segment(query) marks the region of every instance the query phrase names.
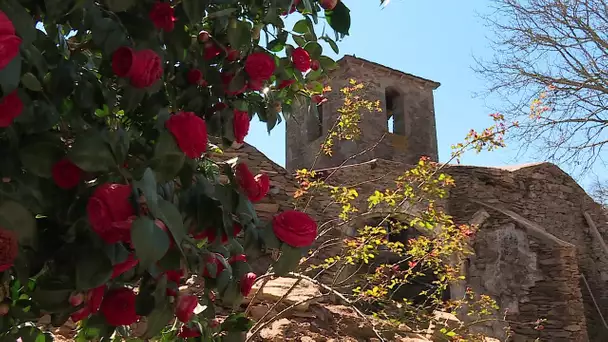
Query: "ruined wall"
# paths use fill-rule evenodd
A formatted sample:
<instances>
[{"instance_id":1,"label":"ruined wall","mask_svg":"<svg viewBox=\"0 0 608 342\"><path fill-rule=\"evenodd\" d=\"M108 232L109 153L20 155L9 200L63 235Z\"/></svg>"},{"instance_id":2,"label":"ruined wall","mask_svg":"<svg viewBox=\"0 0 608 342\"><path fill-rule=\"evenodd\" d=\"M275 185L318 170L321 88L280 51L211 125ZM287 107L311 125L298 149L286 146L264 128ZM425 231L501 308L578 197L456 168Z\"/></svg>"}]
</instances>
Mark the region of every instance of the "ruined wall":
<instances>
[{"instance_id":1,"label":"ruined wall","mask_svg":"<svg viewBox=\"0 0 608 342\"><path fill-rule=\"evenodd\" d=\"M499 216L492 216L482 227L474 243L475 254L469 258L466 283L475 293L491 295L498 302L500 309L498 315L513 323L497 322L493 321L475 325L473 330L505 340L508 334L505 328L509 325L512 341L533 341L536 337L543 341L588 341L582 296L579 285L579 275L575 247L550 243L530 236L524 228ZM535 322L540 318L546 319L541 330L535 329Z\"/></svg>"},{"instance_id":2,"label":"ruined wall","mask_svg":"<svg viewBox=\"0 0 608 342\"><path fill-rule=\"evenodd\" d=\"M578 271L585 276L589 283L593 294L603 312L605 318L608 313L608 288L606 284L608 272L608 259L591 233L583 215L586 210L593 218L604 238L608 236L606 218L600 206L594 202L574 180L556 166L548 163L543 163L518 168L506 169L460 166L452 166L446 171L455 178L457 187L450 192L448 203L449 214L454 215L456 222L466 223L478 209L479 205L469 200L478 199L513 211L538 225L554 236L575 246ZM568 332L564 326L560 333L559 320L565 318L565 310L574 310L572 303L565 305L563 300L548 301L545 293L555 293L564 298L569 296L573 298L576 294L559 293L549 285L564 282L563 274L558 273L560 262L572 262L576 256L569 252L562 256L554 257L549 253L559 253L531 239L530 249L534 250L542 247L542 251L536 250L537 265L554 269L533 284L532 289L540 285L537 295L528 297L531 302L526 306L519 305L519 309L525 309L522 318L543 313L557 320L553 324L555 340L568 338L563 335L576 332ZM581 293L584 301L584 313L590 341L608 341L608 331L604 328L590 295L581 279L574 279L572 275L565 274L568 278L567 282ZM478 256L484 244L490 246L495 245L493 235L484 236L482 232L477 240L475 249ZM474 268L470 270L473 276L489 276ZM564 265L562 269L571 270L572 274L577 274L574 265ZM491 217L501 217L500 213L489 211ZM495 224L490 226L490 231L497 228ZM553 312L548 305L555 305ZM523 279L521 284L528 284ZM484 230L488 229L486 224Z\"/></svg>"},{"instance_id":3,"label":"ruined wall","mask_svg":"<svg viewBox=\"0 0 608 342\"><path fill-rule=\"evenodd\" d=\"M450 166L445 171L455 177L456 184L444 206L457 223L468 223L481 206L470 200L481 199L512 210L543 227L550 233L569 243L564 246L540 240L508 217L496 211L488 210L490 217L484 224L475 241L475 254L469 261L467 284L479 293L490 294L508 314L506 318L519 324L510 324L516 341L530 341L539 336L546 341L606 341L597 313L585 288L580 284L580 274L584 273L594 287L594 294L600 301L605 298L601 275L606 271L591 260L602 256L589 231L581 212L588 210L600 225L601 210L569 176L550 163L513 171L480 167ZM374 160L342 168L321 170L322 178L331 175L329 183L353 187L360 193L356 205L360 208L366 208L366 199L373 191L394 187L394 179L408 169L407 165L385 160ZM340 210L329 198L317 197L308 209L319 214L320 220L335 220ZM358 222L325 236L318 243L354 233L354 228L364 223ZM504 336L504 326L493 323L483 328L485 333L495 336ZM336 254L341 246L337 245L318 255L319 260ZM546 319L544 331L534 330L534 322L541 317ZM336 275L329 272L328 277Z\"/></svg>"},{"instance_id":4,"label":"ruined wall","mask_svg":"<svg viewBox=\"0 0 608 342\"><path fill-rule=\"evenodd\" d=\"M287 120L286 129L286 168L291 171L301 168L311 168L320 169L338 166L345 162L350 165L378 158L406 163L415 163L422 155L427 156L436 161L438 157L433 92L440 84L410 75L361 59L346 55L339 63L339 68L331 73L329 84L334 91L327 94L328 102L323 105L323 134L316 139L310 141L311 131L315 129L317 120L308 113L307 108L296 109L293 118ZM334 124L338 115L337 111L343 103L343 96L339 90L348 85L350 78L365 84L367 99L379 100L383 112L361 112L362 121L359 125L361 132L361 138L355 141L338 141L332 157L322 155L317 158L317 153L326 133ZM399 103L404 112L402 121L395 120L395 125L400 124L404 127L395 128L395 132L403 132L404 135L388 133L388 126L385 96L385 90L390 87L400 92Z\"/></svg>"},{"instance_id":5,"label":"ruined wall","mask_svg":"<svg viewBox=\"0 0 608 342\"><path fill-rule=\"evenodd\" d=\"M608 261L591 233L583 215L585 211L589 212L604 237L608 235L608 226L602 209L566 174L552 164L539 164L520 168L506 169L460 166L451 166L444 170L455 178L456 186L443 206L457 223L468 223L481 206L471 200L481 200L492 205L512 210L573 247L552 244L531 234L519 223L497 211L485 208L490 216L484 223L474 242L475 255L470 258L467 270L467 284L478 292L492 295L504 309L509 309L507 319L520 324L511 324L516 341L530 341L537 336L546 341L607 341L608 336L584 283L580 281L580 273L585 276L600 307L605 312L608 308L608 289L605 285L608 278ZM360 208L367 208L366 198L375 190L394 187L394 179L404 172L409 166L393 161L378 159L344 167L319 170L320 177L330 177L330 184L357 188L359 197L355 204ZM292 208L292 197L296 189L295 180L289 173L251 146L245 146L241 151L228 150L222 155L213 156L217 160L225 160L236 157L243 158L253 172L266 172L271 177L271 193L255 206L261 218L267 220L278 212ZM315 247L327 242L333 242L330 248L326 248L314 259L318 261L337 254L342 247L340 241L344 236L354 234L355 228L365 223L358 221L344 226L337 218L340 208L328 196L316 196L306 209L321 225L321 231L330 226L336 227L318 240ZM501 325L491 324L480 328L498 337L503 332ZM545 329L541 331L534 330L532 323L539 318L546 318ZM260 271L270 263L270 258L256 261ZM337 274L330 272L322 280L333 280Z\"/></svg>"}]
</instances>

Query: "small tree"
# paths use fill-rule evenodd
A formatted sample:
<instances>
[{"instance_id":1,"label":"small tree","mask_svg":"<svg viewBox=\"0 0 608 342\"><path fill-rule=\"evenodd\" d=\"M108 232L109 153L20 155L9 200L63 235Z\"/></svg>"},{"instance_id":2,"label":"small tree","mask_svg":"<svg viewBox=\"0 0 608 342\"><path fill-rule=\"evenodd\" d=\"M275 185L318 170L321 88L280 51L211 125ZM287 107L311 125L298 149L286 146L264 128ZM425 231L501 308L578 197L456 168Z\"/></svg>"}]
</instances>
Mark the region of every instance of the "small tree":
<instances>
[{"instance_id":1,"label":"small tree","mask_svg":"<svg viewBox=\"0 0 608 342\"><path fill-rule=\"evenodd\" d=\"M479 227L465 224L457 224L441 208L442 201L455 181L443 170L448 163L459 158L466 151L492 150L504 146L503 137L513 126L506 123L503 115L493 114L494 125L480 132L471 129L464 142L453 146L453 153L449 162L440 164L423 157L419 162L387 182L394 181L394 186L385 188L379 186L370 194L360 194L357 187L392 175L383 174L354 185L342 178L333 177L343 166L331 170L315 171L313 167L296 171L296 178L301 186L293 197L299 210L313 212L311 206L321 198L330 199L329 205L314 209L328 219L319 222L319 241L306 257L299 261L300 267L294 272L280 274L298 279L296 283L305 280L319 285L323 296L336 296L343 302L352 306L362 319L372 325L379 339L388 341L398 326L403 323L412 328L428 327L435 319L433 310L455 312L464 308L471 321L454 327L443 327L439 333L448 341L483 341L484 337L471 332L470 327L478 323L502 319L496 316L499 308L490 296L474 293L469 288L462 298L445 299L450 285L464 280L460 268L460 261L472 253L470 242ZM369 98L364 85L352 79L341 91L344 103L336 110L339 114L318 152L331 156L333 147L345 140L357 140L360 136L359 123L364 115L378 115L381 109L378 101ZM273 316L269 313L277 307L276 303L252 328L248 340L252 340L261 330L299 304L297 303ZM400 297L399 291L422 281L427 282L422 290L409 291L410 296ZM410 232L408 239L390 239L389 236L399 236ZM372 323L371 316L381 320ZM283 298L294 289L294 284Z\"/></svg>"}]
</instances>

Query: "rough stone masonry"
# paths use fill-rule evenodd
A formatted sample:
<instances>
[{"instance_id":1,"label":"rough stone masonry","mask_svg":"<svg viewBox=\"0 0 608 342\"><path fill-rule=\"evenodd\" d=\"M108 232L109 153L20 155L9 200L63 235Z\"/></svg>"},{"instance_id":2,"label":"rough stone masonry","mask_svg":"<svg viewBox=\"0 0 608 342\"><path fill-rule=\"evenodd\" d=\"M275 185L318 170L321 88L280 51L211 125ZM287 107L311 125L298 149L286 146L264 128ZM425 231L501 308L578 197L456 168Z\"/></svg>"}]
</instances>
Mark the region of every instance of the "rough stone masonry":
<instances>
[{"instance_id":1,"label":"rough stone masonry","mask_svg":"<svg viewBox=\"0 0 608 342\"><path fill-rule=\"evenodd\" d=\"M557 166L546 162L509 168L493 168L469 166L448 166L445 171L455 179L456 184L443 206L457 223L468 223L480 217L480 228L472 244L475 253L461 267L467 281L452 287L452 298L459 298L467 285L477 292L492 296L506 313L493 322L475 327L488 336L504 338L506 324L512 331L511 341L534 341L537 337L542 341L608 341L608 327L605 320L608 315L608 249L605 241L608 234L607 216L600 205L594 202L576 182ZM340 104L339 95L331 96L318 116L311 116L305 107L287 122L286 171L251 146L216 157L222 159L244 156L252 172L267 172L273 186L267 199L255 205L261 217L269 219L273 214L291 207L292 197L297 187L292 174L298 168L332 171L331 183L355 187L362 202L375 190L389 187L393 181L423 155L438 160L433 99L433 91L439 87L438 83L405 73L354 56L346 56L338 62L340 68L330 75L330 86L335 90L340 89L351 77L366 84L369 98L380 98L385 113L362 117L362 139L355 142L341 142L335 147L336 155L332 158L315 158L323 136L337 118L336 110ZM307 211L320 222L336 219L339 208L331 205L331 199L316 197ZM322 240L352 234L354 226L325 236ZM540 318L546 319L543 330L535 330L531 323ZM393 127L389 133L388 114L392 117ZM329 250L320 259L336 252Z\"/></svg>"}]
</instances>

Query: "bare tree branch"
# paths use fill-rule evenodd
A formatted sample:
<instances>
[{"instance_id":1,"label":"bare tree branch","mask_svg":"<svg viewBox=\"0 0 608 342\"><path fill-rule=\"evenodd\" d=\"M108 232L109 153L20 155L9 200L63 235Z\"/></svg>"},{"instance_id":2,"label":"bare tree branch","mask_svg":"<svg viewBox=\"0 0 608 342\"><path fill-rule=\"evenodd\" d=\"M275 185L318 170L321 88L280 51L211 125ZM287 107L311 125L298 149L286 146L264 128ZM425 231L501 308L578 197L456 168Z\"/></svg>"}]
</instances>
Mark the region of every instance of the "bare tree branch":
<instances>
[{"instance_id":1,"label":"bare tree branch","mask_svg":"<svg viewBox=\"0 0 608 342\"><path fill-rule=\"evenodd\" d=\"M495 56L488 60L477 60L475 70L490 82L486 95L499 96L505 105L496 109L510 119L520 121L520 130L514 131L513 140L518 140L523 148L532 147L545 154L545 158L571 167L580 172L586 172L596 161L601 161L608 138L605 129L608 125L608 0L492 0L493 13L484 17L494 34L492 41ZM541 109L530 107L535 99L540 99Z\"/></svg>"}]
</instances>

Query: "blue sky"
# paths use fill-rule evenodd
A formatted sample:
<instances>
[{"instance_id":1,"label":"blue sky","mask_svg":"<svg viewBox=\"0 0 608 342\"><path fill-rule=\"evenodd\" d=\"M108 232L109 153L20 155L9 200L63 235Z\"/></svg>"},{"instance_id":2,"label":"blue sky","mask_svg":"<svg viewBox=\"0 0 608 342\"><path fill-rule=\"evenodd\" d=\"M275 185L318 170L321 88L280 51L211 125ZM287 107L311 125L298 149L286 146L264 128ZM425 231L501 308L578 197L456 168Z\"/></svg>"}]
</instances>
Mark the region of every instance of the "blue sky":
<instances>
[{"instance_id":1,"label":"blue sky","mask_svg":"<svg viewBox=\"0 0 608 342\"><path fill-rule=\"evenodd\" d=\"M449 158L452 144L461 142L471 128L480 130L491 125L492 121L489 117L491 100L473 95L477 92L485 91L484 82L471 68L475 63L473 57L489 57L493 54L489 44L489 33L479 15L488 11L487 0L448 1L392 0L386 8L380 8L378 0L343 0L351 10L352 22L350 36L339 43L341 55L327 54L333 58L338 58L344 54L352 54L409 73L440 82L441 86L435 93L435 105L440 161L445 161ZM265 125L256 118L246 141L256 147L277 163L284 166L285 154L285 127L283 123L279 125L268 135ZM519 155L516 144L511 144L507 148L492 152L468 153L461 159L462 164L490 166L511 165L543 160L537 154ZM288 27L302 18L295 12L287 20ZM584 188L589 185L593 176L582 179ZM324 46L325 53L332 50Z\"/></svg>"}]
</instances>

